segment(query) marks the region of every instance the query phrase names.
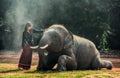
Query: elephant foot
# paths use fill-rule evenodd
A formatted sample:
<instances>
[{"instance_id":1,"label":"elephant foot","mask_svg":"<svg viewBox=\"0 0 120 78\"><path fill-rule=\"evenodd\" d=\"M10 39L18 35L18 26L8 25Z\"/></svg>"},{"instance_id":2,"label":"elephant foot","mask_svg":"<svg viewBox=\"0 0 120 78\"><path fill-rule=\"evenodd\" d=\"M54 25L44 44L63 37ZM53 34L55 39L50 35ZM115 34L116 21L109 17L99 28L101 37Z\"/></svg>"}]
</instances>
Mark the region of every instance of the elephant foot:
<instances>
[{"instance_id":1,"label":"elephant foot","mask_svg":"<svg viewBox=\"0 0 120 78\"><path fill-rule=\"evenodd\" d=\"M41 67L37 67L37 71L42 71L43 69Z\"/></svg>"},{"instance_id":2,"label":"elephant foot","mask_svg":"<svg viewBox=\"0 0 120 78\"><path fill-rule=\"evenodd\" d=\"M102 60L101 66L102 64L101 68L106 68L110 70L112 69L113 65L111 61Z\"/></svg>"},{"instance_id":3,"label":"elephant foot","mask_svg":"<svg viewBox=\"0 0 120 78\"><path fill-rule=\"evenodd\" d=\"M112 68L112 66L108 67L107 69L111 70Z\"/></svg>"},{"instance_id":4,"label":"elephant foot","mask_svg":"<svg viewBox=\"0 0 120 78\"><path fill-rule=\"evenodd\" d=\"M44 71L48 70L48 68L44 66L38 66L37 69L37 71Z\"/></svg>"},{"instance_id":5,"label":"elephant foot","mask_svg":"<svg viewBox=\"0 0 120 78\"><path fill-rule=\"evenodd\" d=\"M111 70L113 66L112 62L108 61L106 61L106 68Z\"/></svg>"},{"instance_id":6,"label":"elephant foot","mask_svg":"<svg viewBox=\"0 0 120 78\"><path fill-rule=\"evenodd\" d=\"M62 66L63 65L59 65L58 64L57 71L66 71L67 70L66 67Z\"/></svg>"}]
</instances>

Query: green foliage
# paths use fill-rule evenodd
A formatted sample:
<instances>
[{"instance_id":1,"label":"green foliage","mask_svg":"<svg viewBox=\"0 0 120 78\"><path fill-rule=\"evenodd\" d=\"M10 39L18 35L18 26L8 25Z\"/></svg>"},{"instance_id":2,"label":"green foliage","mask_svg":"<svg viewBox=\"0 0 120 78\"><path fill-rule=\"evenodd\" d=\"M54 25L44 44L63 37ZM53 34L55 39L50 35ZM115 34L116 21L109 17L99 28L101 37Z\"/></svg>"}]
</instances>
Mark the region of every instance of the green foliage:
<instances>
[{"instance_id":1,"label":"green foliage","mask_svg":"<svg viewBox=\"0 0 120 78\"><path fill-rule=\"evenodd\" d=\"M101 37L99 48L101 49L101 51L109 50L107 38L108 36L107 32L104 31Z\"/></svg>"},{"instance_id":2,"label":"green foliage","mask_svg":"<svg viewBox=\"0 0 120 78\"><path fill-rule=\"evenodd\" d=\"M110 49L109 46L108 39L109 35L111 35L112 34L111 29L109 25L105 23L103 23L103 25L102 23L100 27L103 32L100 38L100 40L98 48L102 51L109 50Z\"/></svg>"}]
</instances>

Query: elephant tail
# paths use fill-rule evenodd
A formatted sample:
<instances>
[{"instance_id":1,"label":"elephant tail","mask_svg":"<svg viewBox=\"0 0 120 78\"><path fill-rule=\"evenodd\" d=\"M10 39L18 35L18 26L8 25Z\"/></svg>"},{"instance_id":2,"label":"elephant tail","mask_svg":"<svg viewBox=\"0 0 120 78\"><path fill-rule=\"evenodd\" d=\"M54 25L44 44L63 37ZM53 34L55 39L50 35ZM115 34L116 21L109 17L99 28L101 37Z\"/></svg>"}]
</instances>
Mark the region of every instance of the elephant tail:
<instances>
[{"instance_id":1,"label":"elephant tail","mask_svg":"<svg viewBox=\"0 0 120 78\"><path fill-rule=\"evenodd\" d=\"M113 65L111 61L101 60L101 68L103 68L112 69Z\"/></svg>"}]
</instances>

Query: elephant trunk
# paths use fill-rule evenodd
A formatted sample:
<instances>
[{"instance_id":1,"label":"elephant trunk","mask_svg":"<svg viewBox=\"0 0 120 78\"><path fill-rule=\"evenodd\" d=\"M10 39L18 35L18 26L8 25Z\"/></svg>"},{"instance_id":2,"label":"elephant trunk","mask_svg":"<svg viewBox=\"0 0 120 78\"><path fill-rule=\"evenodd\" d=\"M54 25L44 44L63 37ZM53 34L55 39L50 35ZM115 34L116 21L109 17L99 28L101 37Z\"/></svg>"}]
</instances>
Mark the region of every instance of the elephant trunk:
<instances>
[{"instance_id":1,"label":"elephant trunk","mask_svg":"<svg viewBox=\"0 0 120 78\"><path fill-rule=\"evenodd\" d=\"M51 42L49 38L45 38L43 37L40 42L39 44L39 48L42 49L47 49L49 46L50 48ZM47 41L47 39L48 39L48 40Z\"/></svg>"}]
</instances>

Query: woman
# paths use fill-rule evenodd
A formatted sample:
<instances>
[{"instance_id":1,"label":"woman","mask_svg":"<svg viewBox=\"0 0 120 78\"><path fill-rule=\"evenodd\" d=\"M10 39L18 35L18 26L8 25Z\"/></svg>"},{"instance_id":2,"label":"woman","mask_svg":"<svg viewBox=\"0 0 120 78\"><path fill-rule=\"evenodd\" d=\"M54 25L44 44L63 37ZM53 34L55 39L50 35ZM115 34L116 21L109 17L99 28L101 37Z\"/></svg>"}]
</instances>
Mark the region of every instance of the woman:
<instances>
[{"instance_id":1,"label":"woman","mask_svg":"<svg viewBox=\"0 0 120 78\"><path fill-rule=\"evenodd\" d=\"M21 54L18 66L19 69L23 69L27 70L30 69L31 65L32 55L32 49L30 47L32 44L32 24L28 22L25 27L25 29L23 33L22 46L22 54Z\"/></svg>"}]
</instances>

